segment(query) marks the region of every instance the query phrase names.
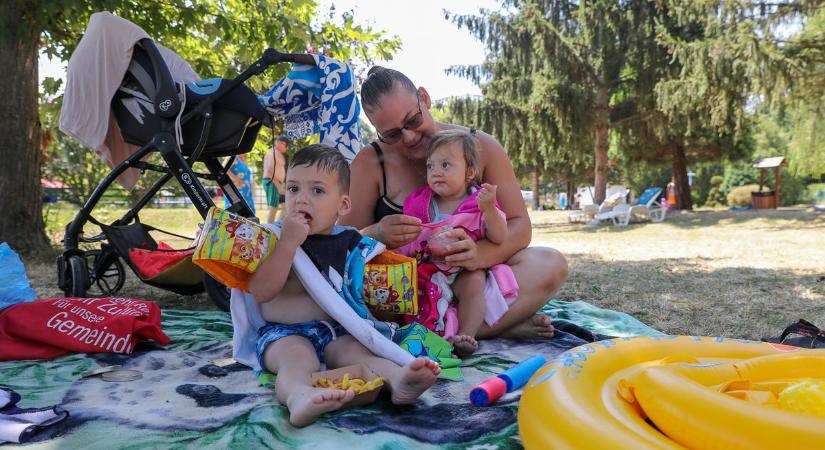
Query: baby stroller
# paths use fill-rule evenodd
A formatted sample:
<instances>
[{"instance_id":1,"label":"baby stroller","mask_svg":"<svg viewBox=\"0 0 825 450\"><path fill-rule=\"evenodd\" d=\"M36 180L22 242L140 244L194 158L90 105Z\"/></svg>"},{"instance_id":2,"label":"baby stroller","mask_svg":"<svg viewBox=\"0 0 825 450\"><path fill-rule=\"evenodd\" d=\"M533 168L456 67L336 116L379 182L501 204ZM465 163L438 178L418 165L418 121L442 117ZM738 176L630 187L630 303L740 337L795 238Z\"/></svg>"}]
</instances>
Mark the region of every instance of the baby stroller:
<instances>
[{"instance_id":1,"label":"baby stroller","mask_svg":"<svg viewBox=\"0 0 825 450\"><path fill-rule=\"evenodd\" d=\"M281 62L293 62L305 59L306 55L283 54L271 49L236 78L206 80L185 84L175 82L165 59L170 51L158 46L148 36L135 40L128 67L110 103L111 114L125 143L134 145L135 151L121 162L103 179L65 230L64 250L57 260L58 284L68 297L114 296L123 286L125 279L124 261L144 283L185 295L200 293L205 289L213 301L222 309L228 310L229 291L191 262L191 251L171 250L158 243L150 233L157 232L182 238L193 239L163 231L141 222L139 214L165 184L175 178L203 218L214 204L199 179L215 181L231 202L229 210L247 217L253 217L253 213L227 174L236 156L251 151L261 126L271 126L273 118L259 103L255 94L243 82L272 65ZM130 169L159 172L163 174L122 217L110 223L103 223L93 216L93 210L112 183ZM98 13L92 16L87 33L113 33L122 36L127 25L135 28L138 37L146 34L138 26L108 13ZM155 264L159 261L172 261L149 276L141 263ZM99 227L101 232L92 236L84 235L83 230L88 221ZM150 163L145 160L155 153L160 154L163 164ZM204 163L206 173L194 172L193 167L196 162ZM226 165L219 162L221 157L230 157ZM68 96L72 74L70 61Z\"/></svg>"}]
</instances>

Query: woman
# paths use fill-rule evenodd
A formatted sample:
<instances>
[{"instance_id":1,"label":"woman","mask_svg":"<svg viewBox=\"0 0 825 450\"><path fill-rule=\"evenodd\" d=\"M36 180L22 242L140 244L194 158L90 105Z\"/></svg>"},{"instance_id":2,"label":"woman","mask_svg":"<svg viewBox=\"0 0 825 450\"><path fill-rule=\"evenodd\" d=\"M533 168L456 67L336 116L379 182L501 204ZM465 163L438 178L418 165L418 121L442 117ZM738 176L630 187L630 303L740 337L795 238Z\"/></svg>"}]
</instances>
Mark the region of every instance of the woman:
<instances>
[{"instance_id":1,"label":"woman","mask_svg":"<svg viewBox=\"0 0 825 450\"><path fill-rule=\"evenodd\" d=\"M432 102L424 87L417 88L404 74L394 70L373 66L361 89L362 105L367 116L378 132L379 140L368 145L353 159L351 185L352 213L342 218L342 224L358 227L363 233L379 240L392 249L413 241L421 231L419 219L401 214L403 202L408 194L426 184L426 155L431 136L441 130L464 127L434 121L429 112ZM482 181L497 186L498 199L508 219L508 239L499 246L485 240L475 242L460 229L451 230L453 237L460 240L447 247L452 254L447 258L447 263L471 270L488 267L503 261L512 267L520 288L519 295L506 314L492 327L483 325L477 336L481 338L501 337L524 339L549 338L554 334L549 317L536 313L567 278L567 262L560 252L546 247L527 248L531 239L531 225L512 166L503 148L492 136L474 131L479 141ZM452 289L460 293L473 279L466 277L457 280Z\"/></svg>"}]
</instances>

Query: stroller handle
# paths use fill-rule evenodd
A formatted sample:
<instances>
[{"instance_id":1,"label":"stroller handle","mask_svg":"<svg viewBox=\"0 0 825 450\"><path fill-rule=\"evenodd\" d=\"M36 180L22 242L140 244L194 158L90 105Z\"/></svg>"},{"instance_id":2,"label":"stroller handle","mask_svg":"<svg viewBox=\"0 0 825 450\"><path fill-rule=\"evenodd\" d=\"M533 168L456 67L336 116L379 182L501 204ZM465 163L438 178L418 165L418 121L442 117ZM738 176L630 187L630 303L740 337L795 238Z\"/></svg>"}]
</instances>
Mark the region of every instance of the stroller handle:
<instances>
[{"instance_id":1,"label":"stroller handle","mask_svg":"<svg viewBox=\"0 0 825 450\"><path fill-rule=\"evenodd\" d=\"M272 48L267 48L259 61L263 63L264 66L268 67L268 66L282 62L286 62L315 65L315 60L310 54L282 53Z\"/></svg>"},{"instance_id":2,"label":"stroller handle","mask_svg":"<svg viewBox=\"0 0 825 450\"><path fill-rule=\"evenodd\" d=\"M267 48L259 59L245 70L237 77L231 80L216 93L210 97L208 101L202 102L195 108L183 115L181 122L185 123L194 116L199 115L214 102L239 85L245 82L253 76L260 74L270 66L276 64L283 62L297 63L315 65L315 60L310 54L290 53L283 53L271 48Z\"/></svg>"}]
</instances>

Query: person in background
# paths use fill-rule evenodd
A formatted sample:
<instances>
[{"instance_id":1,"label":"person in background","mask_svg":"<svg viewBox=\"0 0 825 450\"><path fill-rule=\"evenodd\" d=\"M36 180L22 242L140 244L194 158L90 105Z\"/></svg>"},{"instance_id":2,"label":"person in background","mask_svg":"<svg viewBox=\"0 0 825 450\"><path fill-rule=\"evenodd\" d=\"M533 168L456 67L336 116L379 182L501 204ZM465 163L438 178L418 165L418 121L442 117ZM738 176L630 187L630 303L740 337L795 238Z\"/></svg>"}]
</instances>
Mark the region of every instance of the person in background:
<instances>
[{"instance_id":1,"label":"person in background","mask_svg":"<svg viewBox=\"0 0 825 450\"><path fill-rule=\"evenodd\" d=\"M272 150L267 153L264 159L263 182L263 187L265 191L268 207L267 223L272 223L276 218L280 218L282 210L281 206L284 202L284 184L286 173L286 153L288 149L289 140L283 136L279 136L275 138L275 142Z\"/></svg>"},{"instance_id":2,"label":"person in background","mask_svg":"<svg viewBox=\"0 0 825 450\"><path fill-rule=\"evenodd\" d=\"M246 154L241 154L236 157L234 162L228 172L229 177L238 189L254 215L256 211L253 194L253 183L252 174L246 162L247 160ZM231 205L229 198L224 195L224 206L227 210Z\"/></svg>"}]
</instances>

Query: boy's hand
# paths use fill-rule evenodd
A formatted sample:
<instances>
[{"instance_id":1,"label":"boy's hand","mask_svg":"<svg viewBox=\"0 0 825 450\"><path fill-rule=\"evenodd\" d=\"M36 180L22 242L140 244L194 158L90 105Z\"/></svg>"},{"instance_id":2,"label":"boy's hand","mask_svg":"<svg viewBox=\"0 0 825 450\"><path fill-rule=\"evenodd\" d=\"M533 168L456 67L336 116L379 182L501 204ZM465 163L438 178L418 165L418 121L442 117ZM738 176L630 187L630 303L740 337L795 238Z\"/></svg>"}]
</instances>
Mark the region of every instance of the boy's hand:
<instances>
[{"instance_id":1,"label":"boy's hand","mask_svg":"<svg viewBox=\"0 0 825 450\"><path fill-rule=\"evenodd\" d=\"M300 246L305 240L309 232L309 227L308 220L304 214L297 212L293 212L286 215L282 221L282 230L280 239L283 243L287 243L296 247Z\"/></svg>"},{"instance_id":2,"label":"boy's hand","mask_svg":"<svg viewBox=\"0 0 825 450\"><path fill-rule=\"evenodd\" d=\"M495 203L497 186L487 183L483 183L477 196L477 202L480 209L484 212L489 212L495 210Z\"/></svg>"}]
</instances>

